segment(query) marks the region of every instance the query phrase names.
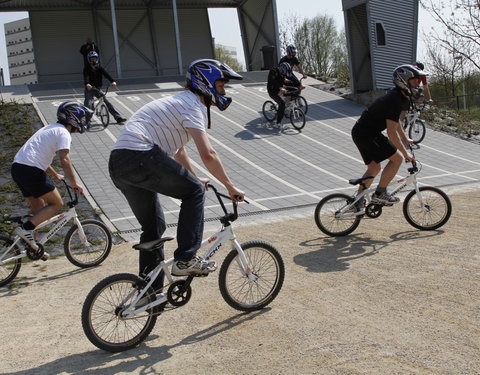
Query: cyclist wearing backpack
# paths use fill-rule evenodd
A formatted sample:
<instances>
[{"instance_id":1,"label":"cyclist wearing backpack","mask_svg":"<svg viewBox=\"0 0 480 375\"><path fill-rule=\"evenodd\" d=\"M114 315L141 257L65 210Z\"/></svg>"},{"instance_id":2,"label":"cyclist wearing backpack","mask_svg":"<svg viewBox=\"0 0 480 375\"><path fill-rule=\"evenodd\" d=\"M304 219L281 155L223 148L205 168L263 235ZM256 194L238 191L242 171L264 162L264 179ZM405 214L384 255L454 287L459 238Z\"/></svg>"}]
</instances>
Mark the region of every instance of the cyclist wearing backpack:
<instances>
[{"instance_id":1,"label":"cyclist wearing backpack","mask_svg":"<svg viewBox=\"0 0 480 375\"><path fill-rule=\"evenodd\" d=\"M302 74L303 78L307 78L297 57L296 58L297 52L297 48L293 45L288 45L287 48L287 54L280 59L279 64L279 65L284 62L286 62L291 66L292 70L295 69L301 74ZM293 86L298 87L301 91L305 88L300 82L294 74L292 74L293 76L291 79Z\"/></svg>"},{"instance_id":2,"label":"cyclist wearing backpack","mask_svg":"<svg viewBox=\"0 0 480 375\"><path fill-rule=\"evenodd\" d=\"M282 130L283 128L282 120L284 116L286 106L284 98L282 96L287 95L287 90L283 87L286 85L292 85L292 77L294 77L291 67L287 62L282 62L278 67L272 68L269 72L267 80L267 91L270 97L277 103L278 107L276 123L274 126L276 128Z\"/></svg>"},{"instance_id":3,"label":"cyclist wearing backpack","mask_svg":"<svg viewBox=\"0 0 480 375\"><path fill-rule=\"evenodd\" d=\"M232 99L225 96L225 83L232 79L244 78L224 64L212 59L202 59L191 62L186 77L187 83L186 90L175 95L155 100L143 106L131 117L122 130L111 152L109 163L110 175L115 185L125 196L142 229L140 243L156 240L162 236L166 228L165 218L159 199L159 194L181 200L177 232L177 248L174 253L175 260L171 272L175 276L194 275L206 275L216 269L215 262L207 261L195 254L200 247L203 234L205 185L209 180L196 175L186 149L187 142L192 139L204 164L212 175L225 186L233 200L239 201L243 200L245 193L236 187L227 175L220 158L210 143L206 130L210 125L210 106L214 105L223 112L230 104ZM163 255L163 248L160 254L140 250L139 261L139 275L147 275L159 262L158 255ZM162 276L153 287L157 290L162 288Z\"/></svg>"},{"instance_id":4,"label":"cyclist wearing backpack","mask_svg":"<svg viewBox=\"0 0 480 375\"><path fill-rule=\"evenodd\" d=\"M32 232L37 225L52 217L63 208L63 200L59 192L47 174L51 175L57 181L64 180L64 176L56 172L51 164L57 152L63 170L70 182L73 189L78 193L83 193L83 188L78 182L75 175L69 152L72 139L71 134L75 132L84 133L87 116L91 111L80 103L72 101L61 103L57 111L57 123L51 124L40 129L30 137L17 153L11 168L12 177L30 206L32 217L25 223L15 229L14 233L26 241L34 250L38 249ZM46 260L49 254L45 254L42 259Z\"/></svg>"}]
</instances>

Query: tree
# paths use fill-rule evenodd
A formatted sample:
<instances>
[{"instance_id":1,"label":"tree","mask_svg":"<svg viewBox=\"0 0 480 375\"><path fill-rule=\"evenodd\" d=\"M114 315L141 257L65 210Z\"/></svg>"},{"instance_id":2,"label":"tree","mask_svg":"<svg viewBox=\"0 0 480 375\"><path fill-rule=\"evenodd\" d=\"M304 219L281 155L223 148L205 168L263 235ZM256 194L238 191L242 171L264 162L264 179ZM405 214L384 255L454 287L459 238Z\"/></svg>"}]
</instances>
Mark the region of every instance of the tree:
<instances>
[{"instance_id":1,"label":"tree","mask_svg":"<svg viewBox=\"0 0 480 375\"><path fill-rule=\"evenodd\" d=\"M344 31L338 33L333 17L326 15L319 15L311 19L305 19L301 20L298 16L293 15L282 22L280 36L281 47L286 51L286 46L293 43L297 48L302 67L305 73L318 76L327 77L335 77L343 81L349 81L348 58L345 35Z\"/></svg>"},{"instance_id":2,"label":"tree","mask_svg":"<svg viewBox=\"0 0 480 375\"><path fill-rule=\"evenodd\" d=\"M245 69L241 63L231 55L230 56L229 52L222 46L215 45L215 59L221 62L225 63L229 66L235 71L239 72L240 71L245 71Z\"/></svg>"},{"instance_id":3,"label":"tree","mask_svg":"<svg viewBox=\"0 0 480 375\"><path fill-rule=\"evenodd\" d=\"M480 4L478 0L449 0L448 2L436 0L421 0L422 6L433 15L434 19L445 27L442 33L434 31L430 34L432 38L447 50L453 58L457 56L462 56L464 70L473 67L480 71Z\"/></svg>"}]
</instances>

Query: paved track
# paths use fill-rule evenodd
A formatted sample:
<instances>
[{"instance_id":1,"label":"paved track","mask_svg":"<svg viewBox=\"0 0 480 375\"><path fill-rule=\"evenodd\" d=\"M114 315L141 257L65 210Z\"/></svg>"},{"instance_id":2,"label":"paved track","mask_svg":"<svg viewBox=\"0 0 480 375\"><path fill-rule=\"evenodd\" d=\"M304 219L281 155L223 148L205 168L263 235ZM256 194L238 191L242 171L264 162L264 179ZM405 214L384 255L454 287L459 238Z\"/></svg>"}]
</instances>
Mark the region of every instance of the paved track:
<instances>
[{"instance_id":1,"label":"paved track","mask_svg":"<svg viewBox=\"0 0 480 375\"><path fill-rule=\"evenodd\" d=\"M289 125L283 132L271 128L265 121L261 112L263 102L268 99L265 87L266 72L256 72L249 75L246 83L230 85L228 93L235 100L226 112L212 111L212 128L209 132L210 139L222 158L227 170L237 185L246 191L251 204L239 206L242 215L284 214L300 207L311 209L323 196L334 191L354 192L347 182L349 178L360 177L364 170L364 166L350 136L350 129L362 111L362 106L334 95L307 85L303 93L309 104L307 124L301 133ZM107 164L110 150L122 127L114 124L104 130L100 125L94 126L87 134L75 136L72 151L75 166L93 201L105 215L105 220L127 240L136 241L139 235L139 225L123 197L109 179ZM480 182L480 146L428 129L426 137L415 153L423 168L419 176L420 183L436 186L454 186ZM108 94L116 108L128 118L146 102L180 91L182 82L164 82L155 84L147 83L126 86ZM83 91L75 87L64 90L36 91L33 100L46 122L54 122L57 104L72 98L83 101ZM163 197L162 202L171 231L174 235L180 201ZM220 216L221 212L212 194L207 194L206 220ZM193 149L189 153L200 175L209 175ZM319 82L311 79L312 84ZM406 172L402 167L401 174Z\"/></svg>"}]
</instances>

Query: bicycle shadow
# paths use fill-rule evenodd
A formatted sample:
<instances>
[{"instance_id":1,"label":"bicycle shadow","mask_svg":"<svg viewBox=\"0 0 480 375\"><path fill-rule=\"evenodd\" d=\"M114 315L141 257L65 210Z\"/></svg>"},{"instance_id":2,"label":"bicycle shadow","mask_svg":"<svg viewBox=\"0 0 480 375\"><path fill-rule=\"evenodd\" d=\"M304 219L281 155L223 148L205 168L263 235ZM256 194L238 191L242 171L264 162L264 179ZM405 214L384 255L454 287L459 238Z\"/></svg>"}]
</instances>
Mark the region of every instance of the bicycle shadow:
<instances>
[{"instance_id":1,"label":"bicycle shadow","mask_svg":"<svg viewBox=\"0 0 480 375\"><path fill-rule=\"evenodd\" d=\"M301 133L301 132L297 130L289 123L284 122L284 129L280 130L273 127L274 122L269 122L262 116L259 118L251 121L245 124L245 130L239 132L235 134L235 138L248 141L256 138L260 138L277 137L283 134L292 135L297 135Z\"/></svg>"},{"instance_id":2,"label":"bicycle shadow","mask_svg":"<svg viewBox=\"0 0 480 375\"><path fill-rule=\"evenodd\" d=\"M111 353L103 351L99 349L83 353L79 353L64 357L28 370L24 370L16 372L11 372L10 375L31 375L65 373L71 374L82 373L87 373L90 375L115 375L119 373L130 373L138 371L141 369L141 373L156 373L152 367L157 364L172 357L171 350L178 347L197 343L235 327L269 311L271 308L268 307L258 311L247 313L240 313L230 318L224 320L184 338L174 345L166 345L154 348L149 348L145 342L136 347L125 352L117 353ZM152 341L160 337L157 335L150 335L146 342ZM118 363L112 365L112 361L118 361Z\"/></svg>"},{"instance_id":3,"label":"bicycle shadow","mask_svg":"<svg viewBox=\"0 0 480 375\"><path fill-rule=\"evenodd\" d=\"M306 241L300 242L300 246L305 247L316 248L311 252L296 255L293 260L296 264L305 268L309 272L316 272L320 273L344 271L349 269L352 261L377 254L380 250L386 247L393 242L402 241L408 241L437 236L443 234L443 230L428 231L410 230L391 235L388 240L379 240L366 237L362 234L356 234L343 237L320 237Z\"/></svg>"},{"instance_id":4,"label":"bicycle shadow","mask_svg":"<svg viewBox=\"0 0 480 375\"><path fill-rule=\"evenodd\" d=\"M105 130L103 124L99 123L94 123L89 125L91 126L87 129L86 128L86 132L91 133L95 133L100 132L104 130Z\"/></svg>"},{"instance_id":5,"label":"bicycle shadow","mask_svg":"<svg viewBox=\"0 0 480 375\"><path fill-rule=\"evenodd\" d=\"M16 278L8 284L0 288L0 297L14 296L19 294L22 289L39 282L43 283L44 282L52 281L81 274L90 270L92 268L79 268L68 271L55 275L42 277L40 276L37 277L33 276L21 276Z\"/></svg>"}]
</instances>

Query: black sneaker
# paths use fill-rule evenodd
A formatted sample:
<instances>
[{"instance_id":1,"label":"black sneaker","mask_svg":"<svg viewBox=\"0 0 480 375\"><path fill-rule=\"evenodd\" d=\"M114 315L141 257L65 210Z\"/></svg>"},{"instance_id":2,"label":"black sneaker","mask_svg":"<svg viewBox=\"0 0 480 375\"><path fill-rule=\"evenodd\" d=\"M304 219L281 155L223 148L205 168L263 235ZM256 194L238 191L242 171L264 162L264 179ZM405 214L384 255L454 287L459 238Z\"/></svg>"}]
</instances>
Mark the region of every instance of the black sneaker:
<instances>
[{"instance_id":1,"label":"black sneaker","mask_svg":"<svg viewBox=\"0 0 480 375\"><path fill-rule=\"evenodd\" d=\"M120 117L116 119L117 123L118 124L122 124L126 122L127 120L127 119L123 117Z\"/></svg>"}]
</instances>

